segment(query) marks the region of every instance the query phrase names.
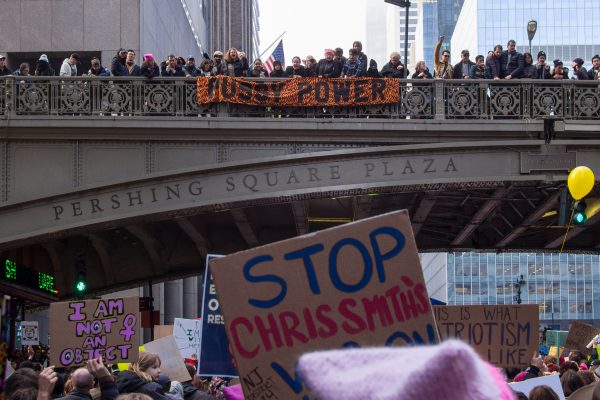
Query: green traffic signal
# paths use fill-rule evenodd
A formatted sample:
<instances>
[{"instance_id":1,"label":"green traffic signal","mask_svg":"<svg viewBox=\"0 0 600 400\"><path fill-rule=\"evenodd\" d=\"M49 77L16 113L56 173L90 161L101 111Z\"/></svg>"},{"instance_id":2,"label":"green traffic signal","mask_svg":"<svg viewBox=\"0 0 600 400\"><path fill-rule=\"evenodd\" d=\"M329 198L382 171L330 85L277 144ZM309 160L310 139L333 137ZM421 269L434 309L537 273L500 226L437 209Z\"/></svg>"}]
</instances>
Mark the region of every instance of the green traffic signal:
<instances>
[{"instance_id":1,"label":"green traffic signal","mask_svg":"<svg viewBox=\"0 0 600 400\"><path fill-rule=\"evenodd\" d=\"M577 201L573 204L573 215L572 220L573 224L578 225L584 225L588 220L596 215L600 210L600 198L590 198L588 199L584 199Z\"/></svg>"},{"instance_id":2,"label":"green traffic signal","mask_svg":"<svg viewBox=\"0 0 600 400\"><path fill-rule=\"evenodd\" d=\"M576 212L573 217L573 222L577 225L579 225L584 224L587 219L585 213L583 212Z\"/></svg>"},{"instance_id":3,"label":"green traffic signal","mask_svg":"<svg viewBox=\"0 0 600 400\"><path fill-rule=\"evenodd\" d=\"M76 286L75 287L77 292L81 293L86 291L87 287L86 281L80 280L76 282Z\"/></svg>"}]
</instances>

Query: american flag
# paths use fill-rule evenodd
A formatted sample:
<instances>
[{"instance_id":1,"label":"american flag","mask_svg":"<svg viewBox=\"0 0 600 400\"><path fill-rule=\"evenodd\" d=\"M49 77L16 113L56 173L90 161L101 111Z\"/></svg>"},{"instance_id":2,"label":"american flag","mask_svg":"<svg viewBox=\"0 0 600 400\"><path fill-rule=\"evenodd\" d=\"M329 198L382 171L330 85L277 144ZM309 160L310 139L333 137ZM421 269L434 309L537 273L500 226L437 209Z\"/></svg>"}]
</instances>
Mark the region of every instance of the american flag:
<instances>
[{"instance_id":1,"label":"american flag","mask_svg":"<svg viewBox=\"0 0 600 400\"><path fill-rule=\"evenodd\" d=\"M274 68L273 64L276 60L281 62L282 68L285 68L284 63L284 58L285 60L282 40L280 40L279 44L276 46L273 52L269 58L268 58L264 64L264 67L266 71L270 74L271 72Z\"/></svg>"}]
</instances>

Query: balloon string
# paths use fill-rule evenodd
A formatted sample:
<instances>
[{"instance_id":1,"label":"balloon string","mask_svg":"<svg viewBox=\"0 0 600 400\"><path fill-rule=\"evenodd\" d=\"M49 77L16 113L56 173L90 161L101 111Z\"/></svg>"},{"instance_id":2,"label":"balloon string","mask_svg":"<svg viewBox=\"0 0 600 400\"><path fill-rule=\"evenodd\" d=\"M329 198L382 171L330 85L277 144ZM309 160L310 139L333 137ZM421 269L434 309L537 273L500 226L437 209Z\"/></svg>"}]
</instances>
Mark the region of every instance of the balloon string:
<instances>
[{"instance_id":1,"label":"balloon string","mask_svg":"<svg viewBox=\"0 0 600 400\"><path fill-rule=\"evenodd\" d=\"M571 226L571 222L574 214L575 208L573 207L571 215L568 222L567 229L564 236L560 251L560 253L562 253L564 248L569 230Z\"/></svg>"}]
</instances>

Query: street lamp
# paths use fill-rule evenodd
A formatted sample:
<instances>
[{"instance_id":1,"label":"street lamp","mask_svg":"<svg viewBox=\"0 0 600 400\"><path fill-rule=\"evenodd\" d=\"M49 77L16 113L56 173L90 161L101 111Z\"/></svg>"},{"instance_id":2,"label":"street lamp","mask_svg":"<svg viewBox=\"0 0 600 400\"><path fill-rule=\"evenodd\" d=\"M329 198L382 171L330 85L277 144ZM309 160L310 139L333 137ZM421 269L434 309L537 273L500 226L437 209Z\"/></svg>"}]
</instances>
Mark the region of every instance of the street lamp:
<instances>
[{"instance_id":1,"label":"street lamp","mask_svg":"<svg viewBox=\"0 0 600 400\"><path fill-rule=\"evenodd\" d=\"M527 31L529 42L529 51L531 54L531 44L532 40L534 37L537 30L537 21L535 20L529 20L527 24Z\"/></svg>"},{"instance_id":2,"label":"street lamp","mask_svg":"<svg viewBox=\"0 0 600 400\"><path fill-rule=\"evenodd\" d=\"M518 279L514 286L517 290L517 294L515 297L515 301L518 303L516 304L521 304L522 302L521 293L522 295L522 287L525 283L523 275L520 275L520 279Z\"/></svg>"},{"instance_id":3,"label":"street lamp","mask_svg":"<svg viewBox=\"0 0 600 400\"><path fill-rule=\"evenodd\" d=\"M408 36L409 14L409 10L411 6L411 2L408 0L384 0L384 2L398 6L406 9L405 14L405 32L404 49L405 71L407 70L408 66Z\"/></svg>"}]
</instances>

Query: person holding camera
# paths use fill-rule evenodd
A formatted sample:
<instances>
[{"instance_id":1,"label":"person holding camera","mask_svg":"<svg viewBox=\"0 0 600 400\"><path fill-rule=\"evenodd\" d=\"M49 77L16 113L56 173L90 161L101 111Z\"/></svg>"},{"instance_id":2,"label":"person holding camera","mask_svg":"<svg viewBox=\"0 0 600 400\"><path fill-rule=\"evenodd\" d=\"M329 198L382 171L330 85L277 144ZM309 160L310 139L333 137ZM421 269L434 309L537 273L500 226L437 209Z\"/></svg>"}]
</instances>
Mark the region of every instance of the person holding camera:
<instances>
[{"instance_id":1,"label":"person holding camera","mask_svg":"<svg viewBox=\"0 0 600 400\"><path fill-rule=\"evenodd\" d=\"M572 79L579 80L589 80L587 70L583 67L584 61L580 58L576 58L572 61L573 75Z\"/></svg>"},{"instance_id":2,"label":"person holding camera","mask_svg":"<svg viewBox=\"0 0 600 400\"><path fill-rule=\"evenodd\" d=\"M551 79L552 77L550 71L550 66L546 62L546 53L543 51L539 51L537 55L537 61L536 66L535 79Z\"/></svg>"},{"instance_id":3,"label":"person holding camera","mask_svg":"<svg viewBox=\"0 0 600 400\"><path fill-rule=\"evenodd\" d=\"M551 72L551 77L556 80L569 79L568 74L568 69L564 67L563 63L560 59L556 59L553 61L554 67Z\"/></svg>"}]
</instances>

